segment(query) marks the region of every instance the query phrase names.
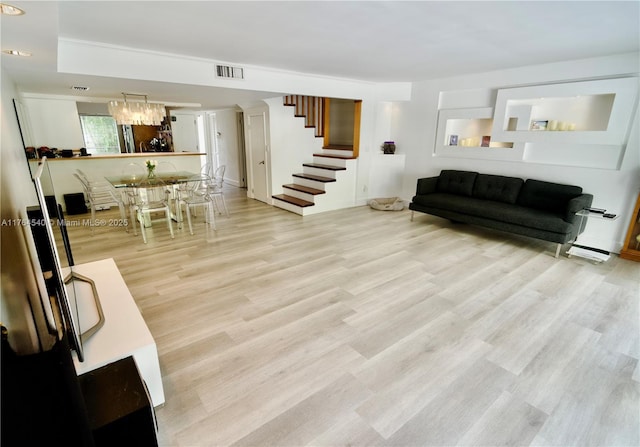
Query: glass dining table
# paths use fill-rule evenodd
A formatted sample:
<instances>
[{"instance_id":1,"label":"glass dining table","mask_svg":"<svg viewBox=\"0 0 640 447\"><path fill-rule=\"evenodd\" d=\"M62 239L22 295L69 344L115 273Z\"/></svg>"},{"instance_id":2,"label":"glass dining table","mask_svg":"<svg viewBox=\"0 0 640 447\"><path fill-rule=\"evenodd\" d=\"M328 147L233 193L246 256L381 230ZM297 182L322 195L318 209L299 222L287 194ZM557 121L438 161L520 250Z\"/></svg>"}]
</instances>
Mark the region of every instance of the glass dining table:
<instances>
[{"instance_id":1,"label":"glass dining table","mask_svg":"<svg viewBox=\"0 0 640 447\"><path fill-rule=\"evenodd\" d=\"M153 187L156 182L173 188L172 198L174 199L174 206L171 213L174 221L181 222L181 214L178 209L177 199L179 185L194 181L200 181L201 178L199 174L187 171L174 171L170 172L163 172L155 173L154 177L150 178L146 175L141 176L139 175L123 174L104 177L114 188L126 191L123 196L127 196L129 202L134 194L145 194L138 189L142 187ZM144 224L148 228L151 224L149 215L145 215Z\"/></svg>"},{"instance_id":2,"label":"glass dining table","mask_svg":"<svg viewBox=\"0 0 640 447\"><path fill-rule=\"evenodd\" d=\"M155 173L155 178L160 180L168 185L175 185L195 180L199 180L198 174L187 171L176 171L174 172L165 172ZM149 183L152 184L152 180L147 177L143 176L124 175L122 175L108 176L104 178L116 188L130 188L139 187L139 183L143 180L151 180Z\"/></svg>"}]
</instances>

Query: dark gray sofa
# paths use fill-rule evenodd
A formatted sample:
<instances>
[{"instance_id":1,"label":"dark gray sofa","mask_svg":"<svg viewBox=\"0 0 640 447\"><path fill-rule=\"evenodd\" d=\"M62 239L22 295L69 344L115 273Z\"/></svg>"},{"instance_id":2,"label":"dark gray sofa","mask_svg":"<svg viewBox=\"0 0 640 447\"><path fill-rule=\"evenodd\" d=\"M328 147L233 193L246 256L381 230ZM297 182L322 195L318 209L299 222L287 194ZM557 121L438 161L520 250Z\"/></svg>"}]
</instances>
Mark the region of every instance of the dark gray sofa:
<instances>
[{"instance_id":1,"label":"dark gray sofa","mask_svg":"<svg viewBox=\"0 0 640 447\"><path fill-rule=\"evenodd\" d=\"M582 194L582 187L553 183L530 179L524 180L519 178L477 173L468 171L442 170L439 176L418 179L416 194L409 205L412 220L416 211L434 215L454 221L467 223L557 243L556 258L559 253L561 245L573 241L584 229L585 222L575 213L591 206L593 198L592 194Z\"/></svg>"}]
</instances>

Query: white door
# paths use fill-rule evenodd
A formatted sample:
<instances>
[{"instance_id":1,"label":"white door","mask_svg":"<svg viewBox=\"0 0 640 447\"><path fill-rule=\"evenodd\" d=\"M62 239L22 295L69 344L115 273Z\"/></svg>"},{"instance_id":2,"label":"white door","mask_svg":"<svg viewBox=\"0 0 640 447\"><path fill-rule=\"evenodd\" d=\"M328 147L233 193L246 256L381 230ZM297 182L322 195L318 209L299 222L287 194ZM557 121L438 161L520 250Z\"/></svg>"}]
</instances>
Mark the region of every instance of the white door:
<instances>
[{"instance_id":1,"label":"white door","mask_svg":"<svg viewBox=\"0 0 640 447\"><path fill-rule=\"evenodd\" d=\"M199 152L199 136L197 120L197 115L193 113L183 113L175 111L171 111L171 124L174 152Z\"/></svg>"},{"instance_id":2,"label":"white door","mask_svg":"<svg viewBox=\"0 0 640 447\"><path fill-rule=\"evenodd\" d=\"M249 196L255 199L266 203L270 203L269 197L267 173L268 155L268 151L266 133L266 115L264 111L256 112L249 111L245 115L247 118L247 133L246 131L248 145L249 171L250 180L249 185Z\"/></svg>"}]
</instances>

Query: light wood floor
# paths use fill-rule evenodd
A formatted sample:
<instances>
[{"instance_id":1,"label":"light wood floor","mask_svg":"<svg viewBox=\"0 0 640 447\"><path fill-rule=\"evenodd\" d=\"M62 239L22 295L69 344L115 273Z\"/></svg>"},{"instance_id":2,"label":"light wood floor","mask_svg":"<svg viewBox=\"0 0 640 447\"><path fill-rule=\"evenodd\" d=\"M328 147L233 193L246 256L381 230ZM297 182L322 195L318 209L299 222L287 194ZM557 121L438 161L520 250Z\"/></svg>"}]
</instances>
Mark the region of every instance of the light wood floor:
<instances>
[{"instance_id":1,"label":"light wood floor","mask_svg":"<svg viewBox=\"0 0 640 447\"><path fill-rule=\"evenodd\" d=\"M555 245L458 224L418 213L412 223L409 211L383 212L362 207L303 217L246 198L245 190L228 188L227 200L231 216L219 218L217 231L207 228L199 215L193 237L183 227L172 241L163 222L155 222L146 246L140 237L113 227L70 229L77 264L113 256L157 343L167 403L156 410L161 446L340 446L441 446L445 445L640 446L639 288L640 264L614 257L600 266L578 258L554 257ZM117 217L117 213L103 210L98 217Z\"/></svg>"}]
</instances>

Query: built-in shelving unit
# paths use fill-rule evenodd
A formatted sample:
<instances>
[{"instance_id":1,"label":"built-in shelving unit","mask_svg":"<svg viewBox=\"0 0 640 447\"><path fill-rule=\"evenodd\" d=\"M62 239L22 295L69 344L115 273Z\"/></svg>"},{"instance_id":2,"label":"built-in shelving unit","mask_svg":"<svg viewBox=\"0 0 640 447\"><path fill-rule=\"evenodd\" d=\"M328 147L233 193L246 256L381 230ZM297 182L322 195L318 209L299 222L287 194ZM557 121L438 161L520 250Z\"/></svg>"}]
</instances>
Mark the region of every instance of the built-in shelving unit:
<instances>
[{"instance_id":1,"label":"built-in shelving unit","mask_svg":"<svg viewBox=\"0 0 640 447\"><path fill-rule=\"evenodd\" d=\"M493 107L485 108L445 109L439 110L435 155L442 156L464 158L500 159L509 160L522 160L522 151L514 147L513 143L495 141L491 136L493 124Z\"/></svg>"},{"instance_id":2,"label":"built-in shelving unit","mask_svg":"<svg viewBox=\"0 0 640 447\"><path fill-rule=\"evenodd\" d=\"M637 104L638 90L638 77L622 78L498 89L494 108L439 109L435 156L509 160L534 163L590 167L606 169L618 169L624 153L633 114ZM483 138L490 141L489 147L481 147Z\"/></svg>"}]
</instances>

